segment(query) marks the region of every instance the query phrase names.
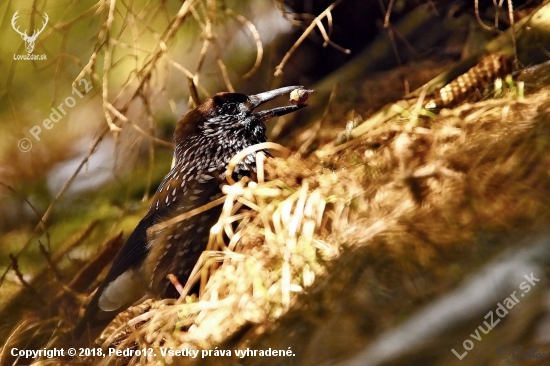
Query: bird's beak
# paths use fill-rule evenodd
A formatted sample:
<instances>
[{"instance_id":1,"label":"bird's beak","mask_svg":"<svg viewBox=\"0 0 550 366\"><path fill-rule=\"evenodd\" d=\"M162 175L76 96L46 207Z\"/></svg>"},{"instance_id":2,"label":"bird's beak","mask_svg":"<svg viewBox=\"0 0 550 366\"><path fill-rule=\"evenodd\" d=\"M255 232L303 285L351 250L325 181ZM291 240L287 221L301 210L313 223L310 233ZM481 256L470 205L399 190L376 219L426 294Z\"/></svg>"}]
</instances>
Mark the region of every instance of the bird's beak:
<instances>
[{"instance_id":1,"label":"bird's beak","mask_svg":"<svg viewBox=\"0 0 550 366\"><path fill-rule=\"evenodd\" d=\"M277 97L282 96L286 94L290 94L293 90L298 89L303 89L303 86L288 86L261 93L254 95L249 96L249 101L250 111L261 105ZM255 115L265 121L271 118L285 115L292 112L296 111L306 106L306 104L299 105L293 105L273 108L268 110L265 110L255 113Z\"/></svg>"}]
</instances>

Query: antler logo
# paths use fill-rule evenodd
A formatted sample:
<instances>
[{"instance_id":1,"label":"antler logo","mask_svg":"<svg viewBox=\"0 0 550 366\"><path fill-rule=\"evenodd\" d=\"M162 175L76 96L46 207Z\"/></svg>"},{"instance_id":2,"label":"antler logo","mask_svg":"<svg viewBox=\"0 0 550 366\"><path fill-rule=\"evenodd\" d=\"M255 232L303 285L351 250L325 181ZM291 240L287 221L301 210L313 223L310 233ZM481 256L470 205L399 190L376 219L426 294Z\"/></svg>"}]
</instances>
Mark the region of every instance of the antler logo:
<instances>
[{"instance_id":1,"label":"antler logo","mask_svg":"<svg viewBox=\"0 0 550 366\"><path fill-rule=\"evenodd\" d=\"M44 14L44 22L41 29L38 31L35 29L31 37L27 35L27 29L23 32L19 31L19 27L16 25L16 21L19 16L17 10L12 18L11 24L13 28L17 33L21 35L25 43L25 46L28 53L32 53L35 46L35 42L37 38L43 31L47 24L49 19L47 14Z\"/></svg>"}]
</instances>

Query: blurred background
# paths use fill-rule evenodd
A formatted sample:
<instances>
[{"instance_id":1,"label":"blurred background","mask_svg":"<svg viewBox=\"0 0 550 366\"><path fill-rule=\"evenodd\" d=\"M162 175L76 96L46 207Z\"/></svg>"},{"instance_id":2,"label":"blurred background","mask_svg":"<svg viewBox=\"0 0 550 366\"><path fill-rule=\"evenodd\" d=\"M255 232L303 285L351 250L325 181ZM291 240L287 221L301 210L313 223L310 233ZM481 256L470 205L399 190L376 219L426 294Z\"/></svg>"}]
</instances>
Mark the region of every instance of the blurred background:
<instances>
[{"instance_id":1,"label":"blurred background","mask_svg":"<svg viewBox=\"0 0 550 366\"><path fill-rule=\"evenodd\" d=\"M200 101L220 91L255 93L286 85L301 85L314 89L308 109L299 116L283 117L268 126L271 139L307 156L318 147L333 142L343 131L368 118L387 103L401 99L446 70L485 50L487 43L506 33L511 24L527 17L544 2L534 1L494 2L431 0L318 0L261 0L115 1L19 0L0 4L0 272L0 345L19 321L46 304L98 250L99 246L122 233L128 235L148 208L149 200L171 165L173 148L172 135L176 123L193 105L190 89L196 88ZM537 49L518 49L522 68L538 64L547 60L546 34L536 36ZM399 323L395 318L349 347L356 353L383 331ZM476 248L485 254L479 268L499 253L486 243ZM352 351L331 351L325 359L335 361L349 357ZM309 130L322 118L325 128L317 130L313 144ZM396 364L432 364L421 357L414 363L407 357ZM538 253L545 258L547 244L537 242ZM448 284L447 290L460 283L464 272ZM437 290L415 305L437 298ZM302 364L319 364L313 355ZM46 307L52 316L58 311L53 307ZM34 41L31 53L27 48Z\"/></svg>"}]
</instances>

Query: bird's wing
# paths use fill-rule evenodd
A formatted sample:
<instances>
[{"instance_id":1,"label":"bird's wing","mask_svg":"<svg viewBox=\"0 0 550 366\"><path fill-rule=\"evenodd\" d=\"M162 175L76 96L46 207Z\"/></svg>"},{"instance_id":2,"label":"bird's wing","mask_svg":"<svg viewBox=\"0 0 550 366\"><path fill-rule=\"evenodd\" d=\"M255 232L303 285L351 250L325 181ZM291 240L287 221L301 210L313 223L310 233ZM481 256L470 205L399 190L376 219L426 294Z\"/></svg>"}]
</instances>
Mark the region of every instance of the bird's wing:
<instances>
[{"instance_id":1,"label":"bird's wing","mask_svg":"<svg viewBox=\"0 0 550 366\"><path fill-rule=\"evenodd\" d=\"M147 229L157 223L170 216L178 205L178 198L185 194L187 188L182 176L175 174L173 169L164 179L158 188L152 200L152 204L146 214L133 231L124 245L115 257L112 265L100 288L101 289L127 271L142 263L149 251L147 244Z\"/></svg>"},{"instance_id":2,"label":"bird's wing","mask_svg":"<svg viewBox=\"0 0 550 366\"><path fill-rule=\"evenodd\" d=\"M158 188L153 198L152 203L148 211L130 235L121 249L114 258L112 265L104 279L86 308L84 315L73 331L74 337L79 337L86 328L96 325L102 325L110 321L120 312L142 298L147 292L147 287L140 278L137 267L144 261L149 251L147 244L147 229L170 214L177 207L177 200L172 199L177 195L172 195L173 187L177 184L180 194L185 192L184 176L179 177L172 170L164 179Z\"/></svg>"}]
</instances>

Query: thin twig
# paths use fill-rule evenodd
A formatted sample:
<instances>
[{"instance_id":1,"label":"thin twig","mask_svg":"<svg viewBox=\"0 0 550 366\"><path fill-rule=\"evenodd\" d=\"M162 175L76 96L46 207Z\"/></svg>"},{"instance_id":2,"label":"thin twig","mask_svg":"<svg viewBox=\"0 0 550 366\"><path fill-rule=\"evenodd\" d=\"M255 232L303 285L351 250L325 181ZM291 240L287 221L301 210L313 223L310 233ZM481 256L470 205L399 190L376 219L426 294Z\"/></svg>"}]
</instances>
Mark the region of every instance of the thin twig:
<instances>
[{"instance_id":1,"label":"thin twig","mask_svg":"<svg viewBox=\"0 0 550 366\"><path fill-rule=\"evenodd\" d=\"M46 260L50 269L54 275L57 280L61 281L61 276L51 258L51 257L50 253L49 253L41 242L40 240L38 241L39 245L39 250Z\"/></svg>"},{"instance_id":2,"label":"thin twig","mask_svg":"<svg viewBox=\"0 0 550 366\"><path fill-rule=\"evenodd\" d=\"M256 72L260 65L263 57L263 45L259 33L253 23L243 16L234 12L234 11L228 8L226 9L226 13L232 16L242 24L247 27L250 31L253 37L256 44L256 59L252 69L242 76L243 79L246 79L253 75Z\"/></svg>"},{"instance_id":3,"label":"thin twig","mask_svg":"<svg viewBox=\"0 0 550 366\"><path fill-rule=\"evenodd\" d=\"M190 93L191 99L194 104L192 107L193 109L199 106L201 103L196 86L194 82L192 77L188 77L187 79L188 81L188 85Z\"/></svg>"},{"instance_id":4,"label":"thin twig","mask_svg":"<svg viewBox=\"0 0 550 366\"><path fill-rule=\"evenodd\" d=\"M24 201L31 209L35 215L36 218L39 219L40 215L38 211L28 199L28 198L16 191L14 188L7 184L0 181L0 185L4 186L6 188L15 195ZM51 250L50 241L50 235L48 230L44 222L40 221L41 228L46 237L48 250ZM1 280L0 283L0 287L2 283L2 281Z\"/></svg>"},{"instance_id":5,"label":"thin twig","mask_svg":"<svg viewBox=\"0 0 550 366\"><path fill-rule=\"evenodd\" d=\"M149 139L158 144L164 146L172 148L174 147L174 144L163 140L156 137L150 134L145 131L140 127L134 123L128 120L129 119L119 111L110 103L106 102L103 106L121 121L121 122L129 124L133 128L138 132Z\"/></svg>"},{"instance_id":6,"label":"thin twig","mask_svg":"<svg viewBox=\"0 0 550 366\"><path fill-rule=\"evenodd\" d=\"M228 91L233 93L236 91L235 90L232 85L228 74L227 69L221 58L222 57L217 57L217 63L222 75L222 77L226 85Z\"/></svg>"},{"instance_id":7,"label":"thin twig","mask_svg":"<svg viewBox=\"0 0 550 366\"><path fill-rule=\"evenodd\" d=\"M351 54L351 51L336 44L332 41L331 41L327 32L324 27L324 26L320 20L316 18L314 21L319 29L324 40L323 47L325 47L329 45L338 50L346 54ZM332 14L328 11L327 16L328 18L328 14Z\"/></svg>"},{"instance_id":8,"label":"thin twig","mask_svg":"<svg viewBox=\"0 0 550 366\"><path fill-rule=\"evenodd\" d=\"M190 11L195 20L202 30L204 39L203 44L199 53L196 70L193 76L194 82L198 84L199 78L199 74L201 70L204 63L209 46L210 46L212 34L211 33L211 26L209 18L206 18L204 22L202 20L195 7L191 5Z\"/></svg>"},{"instance_id":9,"label":"thin twig","mask_svg":"<svg viewBox=\"0 0 550 366\"><path fill-rule=\"evenodd\" d=\"M155 233L165 228L170 226L206 211L214 207L224 203L226 197L225 196L210 202L207 204L197 208L186 212L171 219L162 222L152 226L147 230L148 235Z\"/></svg>"},{"instance_id":10,"label":"thin twig","mask_svg":"<svg viewBox=\"0 0 550 366\"><path fill-rule=\"evenodd\" d=\"M226 179L229 184L236 184L232 177L233 172L238 163L248 155L260 150L269 149L274 149L282 152L287 155L290 155L290 150L281 145L271 142L265 142L253 145L246 148L234 155L227 165L226 175Z\"/></svg>"},{"instance_id":11,"label":"thin twig","mask_svg":"<svg viewBox=\"0 0 550 366\"><path fill-rule=\"evenodd\" d=\"M512 42L514 55L514 59L513 63L516 70L519 68L519 61L517 56L517 52L516 33L512 30L511 34L512 38ZM510 24L511 29L513 30L515 23L513 11L513 5L511 0L507 0L508 4L508 12Z\"/></svg>"},{"instance_id":12,"label":"thin twig","mask_svg":"<svg viewBox=\"0 0 550 366\"><path fill-rule=\"evenodd\" d=\"M319 21L326 17L328 13L332 11L342 0L337 0L328 7L320 14L310 24L299 38L285 55L279 65L276 66L274 76L278 77L282 75L284 67L292 55L301 44L309 35L317 25L317 21Z\"/></svg>"},{"instance_id":13,"label":"thin twig","mask_svg":"<svg viewBox=\"0 0 550 366\"><path fill-rule=\"evenodd\" d=\"M199 83L198 78L198 74L195 75L192 73L187 69L180 64L172 60L168 59L168 60L173 67L179 71L180 71L188 78L192 78L193 80L194 85L200 90L203 95L209 95L209 94L205 88Z\"/></svg>"},{"instance_id":14,"label":"thin twig","mask_svg":"<svg viewBox=\"0 0 550 366\"><path fill-rule=\"evenodd\" d=\"M109 127L115 138L121 130L121 128L115 125L108 110L108 105L110 104L108 101L108 78L111 65L112 47L109 41L109 35L112 23L114 19L114 13L116 4L116 0L111 0L108 15L107 21L105 23L104 27L106 35L106 40L107 46L104 53L103 73L102 88L102 95L104 112L105 118Z\"/></svg>"},{"instance_id":15,"label":"thin twig","mask_svg":"<svg viewBox=\"0 0 550 366\"><path fill-rule=\"evenodd\" d=\"M485 24L482 20L479 13L479 0L475 0L474 3L474 8L477 22L482 28L488 31L495 31L495 28L490 27Z\"/></svg>"},{"instance_id":16,"label":"thin twig","mask_svg":"<svg viewBox=\"0 0 550 366\"><path fill-rule=\"evenodd\" d=\"M172 284L176 289L179 295L181 296L184 290L183 286L181 284L178 279L174 274L170 273L166 276L166 277Z\"/></svg>"},{"instance_id":17,"label":"thin twig","mask_svg":"<svg viewBox=\"0 0 550 366\"><path fill-rule=\"evenodd\" d=\"M41 303L46 304L46 303L38 292L25 280L23 275L20 271L18 265L16 257L11 253L9 255L11 269L13 270L16 276L24 287L29 291L36 296L36 297Z\"/></svg>"},{"instance_id":18,"label":"thin twig","mask_svg":"<svg viewBox=\"0 0 550 366\"><path fill-rule=\"evenodd\" d=\"M393 52L399 66L401 66L402 62L397 46L396 42L393 28L390 22L390 16L393 9L394 1L395 0L391 0L388 6L388 9L385 9L384 4L382 0L378 0L381 11L385 14L383 28L386 29L389 37Z\"/></svg>"}]
</instances>

